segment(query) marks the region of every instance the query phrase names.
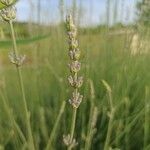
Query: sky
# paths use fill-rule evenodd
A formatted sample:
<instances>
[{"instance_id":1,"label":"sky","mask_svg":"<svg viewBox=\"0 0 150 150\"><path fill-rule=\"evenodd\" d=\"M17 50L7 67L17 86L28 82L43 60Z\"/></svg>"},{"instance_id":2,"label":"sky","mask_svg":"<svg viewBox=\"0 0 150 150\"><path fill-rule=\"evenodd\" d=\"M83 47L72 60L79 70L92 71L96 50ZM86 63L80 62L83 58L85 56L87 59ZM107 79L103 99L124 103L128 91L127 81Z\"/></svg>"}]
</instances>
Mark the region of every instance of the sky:
<instances>
[{"instance_id":1,"label":"sky","mask_svg":"<svg viewBox=\"0 0 150 150\"><path fill-rule=\"evenodd\" d=\"M80 6L82 6L82 10L79 17L80 19L80 25L85 26L95 26L97 25L106 23L107 1L108 0L76 0L77 2L77 10L79 10ZM111 1L110 10L110 14L109 12L110 17L109 24L112 25L116 22L121 22L125 24L132 24L136 21L137 17L136 12L137 12L136 8L136 4L139 0L109 0ZM40 13L41 18L41 22L47 24L51 23L52 24L56 24L60 22L59 0L42 0L40 1L41 5L41 15ZM25 21L32 20L32 21L37 22L38 11L38 0L19 0L16 5L17 7L17 20L21 21ZM66 15L71 10L72 2L74 0L64 0L64 10ZM115 9L117 14L117 18L116 16L114 22L114 7L115 1L117 1L118 6Z\"/></svg>"}]
</instances>

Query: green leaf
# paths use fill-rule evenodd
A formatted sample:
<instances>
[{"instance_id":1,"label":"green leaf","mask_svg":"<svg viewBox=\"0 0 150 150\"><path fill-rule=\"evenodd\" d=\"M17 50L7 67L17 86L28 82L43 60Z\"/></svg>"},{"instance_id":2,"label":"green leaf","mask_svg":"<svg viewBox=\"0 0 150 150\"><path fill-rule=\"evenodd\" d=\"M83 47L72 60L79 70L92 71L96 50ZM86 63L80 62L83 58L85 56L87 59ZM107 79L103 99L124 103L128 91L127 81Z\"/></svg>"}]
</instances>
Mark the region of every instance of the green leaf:
<instances>
[{"instance_id":1,"label":"green leaf","mask_svg":"<svg viewBox=\"0 0 150 150\"><path fill-rule=\"evenodd\" d=\"M0 10L4 8L9 7L5 5L0 2ZM12 4L12 5L18 1L19 0L14 0Z\"/></svg>"},{"instance_id":2,"label":"green leaf","mask_svg":"<svg viewBox=\"0 0 150 150\"><path fill-rule=\"evenodd\" d=\"M35 36L31 38L23 39L19 39L16 41L18 45L21 45L30 44L34 42L42 40L47 38L51 35L50 34L46 34L46 35L39 36ZM10 40L2 40L4 41L0 41L0 48L5 48L13 46L12 45L12 41Z\"/></svg>"}]
</instances>

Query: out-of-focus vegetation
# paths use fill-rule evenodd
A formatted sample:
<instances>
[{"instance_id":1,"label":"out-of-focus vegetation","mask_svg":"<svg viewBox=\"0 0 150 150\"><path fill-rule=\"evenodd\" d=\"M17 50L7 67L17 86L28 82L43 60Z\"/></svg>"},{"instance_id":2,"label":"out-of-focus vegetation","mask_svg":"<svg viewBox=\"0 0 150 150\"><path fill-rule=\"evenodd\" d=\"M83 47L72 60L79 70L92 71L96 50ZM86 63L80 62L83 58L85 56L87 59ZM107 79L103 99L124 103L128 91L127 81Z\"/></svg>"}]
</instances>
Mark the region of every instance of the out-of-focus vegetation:
<instances>
[{"instance_id":1,"label":"out-of-focus vegetation","mask_svg":"<svg viewBox=\"0 0 150 150\"><path fill-rule=\"evenodd\" d=\"M85 97L79 108L76 122L75 135L78 145L73 149L84 150L96 150L103 149L106 142L106 137L108 137L109 150L113 149L128 150L150 150L150 66L150 47L149 43L150 19L149 21L150 12L149 1L147 0L139 5L141 17L137 23L129 26L121 24L117 24L111 27L106 25L102 25L95 27L78 27L79 46L82 53L81 57L82 67L80 74L84 76L84 84L81 91ZM29 23L23 23L15 22L14 25L19 52L27 56L25 64L22 67L22 72L28 108L30 112L32 132L36 150L44 150L53 132L53 139L50 150L54 150L67 149L63 142L63 135L68 133L70 130L72 108L68 102L70 96L71 90L67 82L67 78L69 74L67 66L69 62L68 55L68 51L65 24L63 23L54 26L50 25L41 25ZM26 150L28 145L27 136L27 132L25 126L25 122L19 85L15 68L10 62L8 58L8 53L12 50L12 45L9 26L7 23L1 22L0 31L0 93L0 150ZM13 122L14 120L19 127L22 134L19 134ZM114 112L112 118L112 106L109 104L112 99ZM99 113L95 115L95 108ZM96 120L95 126L91 123Z\"/></svg>"}]
</instances>

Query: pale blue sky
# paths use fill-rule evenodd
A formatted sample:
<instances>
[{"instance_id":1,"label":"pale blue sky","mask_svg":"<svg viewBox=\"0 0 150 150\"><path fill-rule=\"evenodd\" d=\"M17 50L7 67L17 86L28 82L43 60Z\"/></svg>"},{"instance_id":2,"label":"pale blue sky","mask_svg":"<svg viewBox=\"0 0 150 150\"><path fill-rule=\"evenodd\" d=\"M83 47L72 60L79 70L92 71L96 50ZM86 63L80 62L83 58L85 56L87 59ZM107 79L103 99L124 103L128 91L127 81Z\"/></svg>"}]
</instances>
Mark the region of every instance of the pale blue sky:
<instances>
[{"instance_id":1,"label":"pale blue sky","mask_svg":"<svg viewBox=\"0 0 150 150\"><path fill-rule=\"evenodd\" d=\"M95 25L102 24L106 22L106 4L107 0L77 0L77 5L78 7L81 1L83 7L82 11L82 15L80 17L81 21L81 25ZM137 17L136 16L136 4L138 0L117 0L118 4L117 15L118 13L117 20L119 22L121 22L126 24L133 23L134 23ZM55 24L59 22L60 20L59 4L59 0L41 0L41 22L47 23L51 23ZM19 1L16 6L17 6L17 19L22 21L26 21L30 19L30 20L35 21L37 20L37 6L38 0L19 0ZM64 7L66 13L72 5L72 0L64 0L65 3ZM113 11L114 5L113 1L116 1L114 0L110 0L111 2L110 21L111 25L113 22ZM31 6L32 3L32 8Z\"/></svg>"}]
</instances>

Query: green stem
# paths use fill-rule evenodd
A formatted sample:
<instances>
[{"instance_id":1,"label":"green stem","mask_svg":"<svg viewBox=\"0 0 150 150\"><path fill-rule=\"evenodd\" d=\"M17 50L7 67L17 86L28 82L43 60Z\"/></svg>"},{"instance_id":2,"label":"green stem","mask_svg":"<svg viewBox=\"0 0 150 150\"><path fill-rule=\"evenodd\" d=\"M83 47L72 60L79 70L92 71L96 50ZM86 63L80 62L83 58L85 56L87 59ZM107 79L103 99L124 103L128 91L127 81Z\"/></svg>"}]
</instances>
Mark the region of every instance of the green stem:
<instances>
[{"instance_id":1,"label":"green stem","mask_svg":"<svg viewBox=\"0 0 150 150\"><path fill-rule=\"evenodd\" d=\"M4 108L9 118L9 119L14 127L14 131L15 129L17 131L19 136L24 144L25 142L26 144L26 140L25 137L17 123L14 118L11 111L10 107L9 107L3 94L2 95L2 91L0 91L0 94L2 98L2 103L3 101Z\"/></svg>"},{"instance_id":2,"label":"green stem","mask_svg":"<svg viewBox=\"0 0 150 150\"><path fill-rule=\"evenodd\" d=\"M149 89L147 86L145 89L145 115L144 130L144 148L145 150L148 145L149 138L150 132L149 128L150 126L150 117L149 119L150 113L150 108L149 110L150 104L148 103L148 99Z\"/></svg>"},{"instance_id":3,"label":"green stem","mask_svg":"<svg viewBox=\"0 0 150 150\"><path fill-rule=\"evenodd\" d=\"M71 142L73 139L75 127L75 125L76 119L77 109L74 108L73 111L73 116L71 130Z\"/></svg>"},{"instance_id":4,"label":"green stem","mask_svg":"<svg viewBox=\"0 0 150 150\"><path fill-rule=\"evenodd\" d=\"M73 108L73 114L71 128L71 133L70 131L71 135L70 133L71 140L70 138L71 142L73 139L75 128L76 123L77 109L75 108ZM69 145L68 150L71 150L72 148L72 146L70 146Z\"/></svg>"},{"instance_id":5,"label":"green stem","mask_svg":"<svg viewBox=\"0 0 150 150\"><path fill-rule=\"evenodd\" d=\"M116 132L115 143L116 147L120 147L120 139L121 141L120 137L117 136L121 134L120 133L123 131L121 129L123 125L123 122L120 118L118 121L118 125L116 127Z\"/></svg>"},{"instance_id":6,"label":"green stem","mask_svg":"<svg viewBox=\"0 0 150 150\"><path fill-rule=\"evenodd\" d=\"M114 109L112 110L111 110L110 114L109 118L110 117L108 125L108 129L106 138L104 148L104 150L108 150L109 148L110 139L112 131L113 124L112 126L114 117L114 111L115 113Z\"/></svg>"},{"instance_id":7,"label":"green stem","mask_svg":"<svg viewBox=\"0 0 150 150\"><path fill-rule=\"evenodd\" d=\"M89 127L86 139L85 147L84 150L90 150L91 148L92 142L94 135L96 132L96 124L98 115L98 111L97 107L94 107L94 105L90 116L89 122L89 126L88 129Z\"/></svg>"},{"instance_id":8,"label":"green stem","mask_svg":"<svg viewBox=\"0 0 150 150\"><path fill-rule=\"evenodd\" d=\"M25 113L26 124L27 130L28 138L30 145L29 143L30 150L34 150L35 149L34 147L34 143L32 133L30 121L30 115L28 111L26 99L25 95L24 86L23 82L22 75L20 67L19 68L16 64L16 68L18 73L19 82L21 90L21 92L23 100L23 105ZM14 53L16 57L18 57L18 53L16 41L14 30L13 24L12 21L9 21L11 32L11 34L13 42Z\"/></svg>"},{"instance_id":9,"label":"green stem","mask_svg":"<svg viewBox=\"0 0 150 150\"><path fill-rule=\"evenodd\" d=\"M75 128L76 123L77 109L78 108L73 108L73 113L72 120L71 124L72 123L71 125L70 138L71 143L73 140ZM74 75L75 80L76 79L77 79L78 74L76 72ZM76 88L75 87L74 92L77 94L78 93L78 89ZM68 150L71 150L72 149L72 145L70 145L69 147L68 145Z\"/></svg>"},{"instance_id":10,"label":"green stem","mask_svg":"<svg viewBox=\"0 0 150 150\"><path fill-rule=\"evenodd\" d=\"M90 102L91 106L90 107L90 112L89 117L88 128L85 144L85 148L83 149L88 150L89 150L91 145L91 141L92 137L91 138L92 127L91 122L92 122L94 107L94 100L95 96L94 92L95 94L94 86L92 80L89 80L90 88L90 96L91 94Z\"/></svg>"},{"instance_id":11,"label":"green stem","mask_svg":"<svg viewBox=\"0 0 150 150\"><path fill-rule=\"evenodd\" d=\"M64 111L66 104L66 103L64 100L61 106L61 108L58 115L53 128L49 139L48 142L47 146L46 146L45 150L48 150L53 146L51 145L54 139L56 132L57 129L62 115Z\"/></svg>"},{"instance_id":12,"label":"green stem","mask_svg":"<svg viewBox=\"0 0 150 150\"><path fill-rule=\"evenodd\" d=\"M113 105L112 91L111 88L107 83L108 82L104 83L106 87L108 93L109 99L110 110L109 119L108 128L105 142L104 146L104 150L108 150L109 148L110 140L112 132L113 126L113 122L115 113L115 109Z\"/></svg>"},{"instance_id":13,"label":"green stem","mask_svg":"<svg viewBox=\"0 0 150 150\"><path fill-rule=\"evenodd\" d=\"M91 129L92 131L91 124L92 118L94 105L92 105L90 110L90 114L89 117L90 115L88 125L88 130L86 139L85 148L83 149L88 150L90 149L90 147L91 141L90 143L91 139Z\"/></svg>"},{"instance_id":14,"label":"green stem","mask_svg":"<svg viewBox=\"0 0 150 150\"><path fill-rule=\"evenodd\" d=\"M131 120L127 117L131 115L128 113L130 113L129 109L130 111L130 103L129 98L126 98L125 105L125 119L126 117L125 122L125 127L126 131L125 136L125 146L126 144L125 149L128 150L130 149L130 143L129 145L130 139L130 127L128 127L128 125L130 121Z\"/></svg>"}]
</instances>

